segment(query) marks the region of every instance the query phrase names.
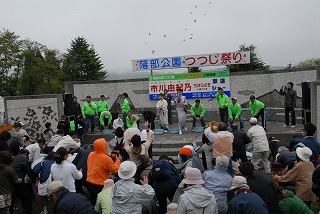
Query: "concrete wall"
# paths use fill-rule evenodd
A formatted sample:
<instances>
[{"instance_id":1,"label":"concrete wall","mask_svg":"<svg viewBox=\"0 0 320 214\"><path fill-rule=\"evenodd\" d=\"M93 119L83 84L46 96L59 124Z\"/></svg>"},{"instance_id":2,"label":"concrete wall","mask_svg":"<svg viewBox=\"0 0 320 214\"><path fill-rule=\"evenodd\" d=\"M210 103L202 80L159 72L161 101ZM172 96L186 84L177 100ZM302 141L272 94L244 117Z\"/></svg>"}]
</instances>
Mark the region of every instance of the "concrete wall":
<instances>
[{"instance_id":1,"label":"concrete wall","mask_svg":"<svg viewBox=\"0 0 320 214\"><path fill-rule=\"evenodd\" d=\"M5 117L8 118L8 122L12 123L16 121L20 121L24 124L23 128L29 133L30 137L34 140L38 138L45 128L44 124L47 122L51 122L54 130L56 129L57 123L60 117L63 113L63 97L60 93L60 95L54 95L22 96L8 97L4 97L5 111L6 112Z\"/></svg>"},{"instance_id":2,"label":"concrete wall","mask_svg":"<svg viewBox=\"0 0 320 214\"><path fill-rule=\"evenodd\" d=\"M241 72L231 74L231 96L237 97L240 104L247 102L250 95L253 94L257 97L267 94L275 89L280 90L281 86L286 85L287 82L291 81L295 83L294 88L297 90L298 96L302 97L300 83L306 81L312 81L316 80L316 68L312 69L299 70L295 69L289 70L265 71ZM131 100L136 108L149 107L147 108L156 107L156 101L150 101L148 97L148 79L138 79L136 80L97 81L75 82L67 82L65 85L66 93L71 93L78 97L80 104L84 103L86 95L90 95L94 98L99 98L101 94L111 98L107 100L110 106L114 103L118 96L124 92L127 92ZM215 100L211 101L208 99L202 99L202 102L205 106L207 110L212 110L217 109L217 103ZM275 102L273 107L283 107L283 102ZM188 99L189 103L193 104L195 99Z\"/></svg>"}]
</instances>

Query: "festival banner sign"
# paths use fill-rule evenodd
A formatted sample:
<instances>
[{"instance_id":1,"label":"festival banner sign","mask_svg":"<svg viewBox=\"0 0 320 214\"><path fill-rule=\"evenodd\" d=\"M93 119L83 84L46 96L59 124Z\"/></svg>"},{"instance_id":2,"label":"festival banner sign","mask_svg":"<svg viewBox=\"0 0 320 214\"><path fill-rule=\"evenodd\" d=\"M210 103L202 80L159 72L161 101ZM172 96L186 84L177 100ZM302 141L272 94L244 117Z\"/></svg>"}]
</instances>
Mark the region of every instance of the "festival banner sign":
<instances>
[{"instance_id":1,"label":"festival banner sign","mask_svg":"<svg viewBox=\"0 0 320 214\"><path fill-rule=\"evenodd\" d=\"M214 98L218 91L218 87L222 87L224 89L224 93L230 97L230 74L229 70L221 70L223 71L207 72L190 73L174 74L152 75L149 76L149 100L159 100L159 93L160 93L167 89L169 93L175 96L179 88L183 88L183 95L190 99L205 98Z\"/></svg>"},{"instance_id":2,"label":"festival banner sign","mask_svg":"<svg viewBox=\"0 0 320 214\"><path fill-rule=\"evenodd\" d=\"M209 54L195 55L172 57L155 58L147 59L142 59L132 60L132 65L133 71L150 70L169 69L180 68L212 66L219 66L235 64L246 64L250 63L250 51L244 51L240 52L216 53Z\"/></svg>"}]
</instances>

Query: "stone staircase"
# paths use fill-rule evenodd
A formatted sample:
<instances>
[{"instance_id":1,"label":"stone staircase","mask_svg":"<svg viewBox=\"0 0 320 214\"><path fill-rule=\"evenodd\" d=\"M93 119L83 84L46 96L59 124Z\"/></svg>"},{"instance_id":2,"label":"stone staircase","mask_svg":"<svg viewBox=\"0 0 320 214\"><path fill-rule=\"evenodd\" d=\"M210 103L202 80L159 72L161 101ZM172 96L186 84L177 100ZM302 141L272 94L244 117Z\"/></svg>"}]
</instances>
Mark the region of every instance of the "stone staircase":
<instances>
[{"instance_id":1,"label":"stone staircase","mask_svg":"<svg viewBox=\"0 0 320 214\"><path fill-rule=\"evenodd\" d=\"M167 133L162 135L155 135L155 140L152 145L153 155L153 160L158 160L161 155L166 155L172 158L173 159L175 164L178 164L178 158L177 156L179 151L183 146L196 144L201 141L202 137L202 133L194 133L190 131L188 131L182 135L175 134L171 134Z\"/></svg>"}]
</instances>

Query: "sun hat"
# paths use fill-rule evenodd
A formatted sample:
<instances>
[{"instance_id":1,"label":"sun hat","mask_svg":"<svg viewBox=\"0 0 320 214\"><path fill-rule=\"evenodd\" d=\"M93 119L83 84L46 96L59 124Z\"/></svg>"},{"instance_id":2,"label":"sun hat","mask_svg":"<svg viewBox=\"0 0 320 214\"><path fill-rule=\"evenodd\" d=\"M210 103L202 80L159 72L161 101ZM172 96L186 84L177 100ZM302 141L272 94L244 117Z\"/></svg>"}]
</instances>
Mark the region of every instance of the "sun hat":
<instances>
[{"instance_id":1,"label":"sun hat","mask_svg":"<svg viewBox=\"0 0 320 214\"><path fill-rule=\"evenodd\" d=\"M111 179L107 179L104 181L104 185L103 190L109 188L110 188L114 185L114 181Z\"/></svg>"},{"instance_id":2,"label":"sun hat","mask_svg":"<svg viewBox=\"0 0 320 214\"><path fill-rule=\"evenodd\" d=\"M56 180L54 181L53 181L48 185L47 190L47 194L48 196L52 194L52 193L57 191L59 189L63 187L63 185L62 181Z\"/></svg>"},{"instance_id":3,"label":"sun hat","mask_svg":"<svg viewBox=\"0 0 320 214\"><path fill-rule=\"evenodd\" d=\"M194 185L203 184L205 183L202 178L200 170L196 168L188 167L185 172L185 180L184 178L182 182L183 184L187 184Z\"/></svg>"},{"instance_id":4,"label":"sun hat","mask_svg":"<svg viewBox=\"0 0 320 214\"><path fill-rule=\"evenodd\" d=\"M248 187L247 182L246 178L245 178L241 176L235 176L233 179L232 184L230 188L230 190L231 190L239 188L249 188L249 185Z\"/></svg>"},{"instance_id":5,"label":"sun hat","mask_svg":"<svg viewBox=\"0 0 320 214\"><path fill-rule=\"evenodd\" d=\"M227 156L223 155L219 156L216 158L216 166L219 166L227 168L229 165L229 158Z\"/></svg>"},{"instance_id":6,"label":"sun hat","mask_svg":"<svg viewBox=\"0 0 320 214\"><path fill-rule=\"evenodd\" d=\"M119 177L122 179L126 180L131 178L135 175L137 168L136 164L134 162L130 161L125 161L123 162L122 162L119 168L118 173Z\"/></svg>"},{"instance_id":7,"label":"sun hat","mask_svg":"<svg viewBox=\"0 0 320 214\"><path fill-rule=\"evenodd\" d=\"M310 158L312 154L312 152L310 148L306 147L300 148L302 147L297 147L296 151L297 155L301 160L305 162L309 162L310 160Z\"/></svg>"},{"instance_id":8,"label":"sun hat","mask_svg":"<svg viewBox=\"0 0 320 214\"><path fill-rule=\"evenodd\" d=\"M257 124L257 118L253 117L251 117L249 121L249 122L253 124Z\"/></svg>"}]
</instances>

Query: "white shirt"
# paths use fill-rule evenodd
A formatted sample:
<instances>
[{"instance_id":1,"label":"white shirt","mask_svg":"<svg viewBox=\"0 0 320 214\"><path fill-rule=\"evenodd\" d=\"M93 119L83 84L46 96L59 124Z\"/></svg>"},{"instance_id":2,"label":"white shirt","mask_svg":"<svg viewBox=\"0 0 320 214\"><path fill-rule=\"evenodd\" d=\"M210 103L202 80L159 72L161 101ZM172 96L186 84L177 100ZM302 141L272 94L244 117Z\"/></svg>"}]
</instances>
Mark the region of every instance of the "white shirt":
<instances>
[{"instance_id":1,"label":"white shirt","mask_svg":"<svg viewBox=\"0 0 320 214\"><path fill-rule=\"evenodd\" d=\"M29 161L32 162L36 160L40 157L40 152L41 150L38 143L33 143L35 144L31 144L25 148L29 151Z\"/></svg>"},{"instance_id":2,"label":"white shirt","mask_svg":"<svg viewBox=\"0 0 320 214\"><path fill-rule=\"evenodd\" d=\"M145 130L142 130L140 134L141 140L142 141L148 141L146 140L152 141L152 135L155 133L151 130L150 129L148 134L147 130L143 129Z\"/></svg>"},{"instance_id":3,"label":"white shirt","mask_svg":"<svg viewBox=\"0 0 320 214\"><path fill-rule=\"evenodd\" d=\"M76 192L75 185L75 179L78 180L82 178L83 174L78 170L77 169L75 165L71 163L66 160L63 160L61 164L54 163L51 167L51 175L53 180L58 180L62 181L64 187L70 191L71 192Z\"/></svg>"}]
</instances>

